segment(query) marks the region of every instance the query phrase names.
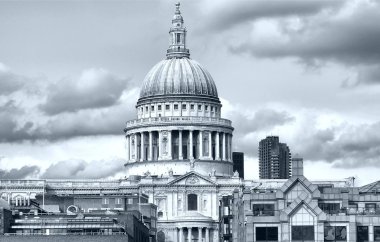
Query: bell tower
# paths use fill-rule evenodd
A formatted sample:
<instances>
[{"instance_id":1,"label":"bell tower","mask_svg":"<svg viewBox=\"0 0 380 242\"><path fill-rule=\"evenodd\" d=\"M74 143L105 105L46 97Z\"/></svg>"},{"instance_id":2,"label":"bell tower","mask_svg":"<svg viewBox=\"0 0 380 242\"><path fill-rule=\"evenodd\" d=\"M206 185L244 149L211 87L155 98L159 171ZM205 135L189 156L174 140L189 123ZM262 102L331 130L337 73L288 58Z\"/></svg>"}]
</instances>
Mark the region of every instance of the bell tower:
<instances>
[{"instance_id":1,"label":"bell tower","mask_svg":"<svg viewBox=\"0 0 380 242\"><path fill-rule=\"evenodd\" d=\"M184 24L183 18L180 11L180 3L176 3L176 8L175 13L172 20L172 27L171 27L169 32L170 36L170 43L169 47L167 51L167 58L176 58L189 57L190 55L189 51L186 47L186 28L183 26Z\"/></svg>"}]
</instances>

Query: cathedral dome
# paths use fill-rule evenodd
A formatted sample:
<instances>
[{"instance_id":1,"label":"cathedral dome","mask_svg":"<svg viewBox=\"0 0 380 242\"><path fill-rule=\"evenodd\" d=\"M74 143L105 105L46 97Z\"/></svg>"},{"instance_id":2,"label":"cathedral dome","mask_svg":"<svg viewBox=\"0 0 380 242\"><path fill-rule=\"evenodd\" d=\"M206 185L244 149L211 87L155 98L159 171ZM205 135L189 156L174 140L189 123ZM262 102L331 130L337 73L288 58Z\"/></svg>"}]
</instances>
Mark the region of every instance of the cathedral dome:
<instances>
[{"instance_id":1,"label":"cathedral dome","mask_svg":"<svg viewBox=\"0 0 380 242\"><path fill-rule=\"evenodd\" d=\"M201 96L205 96L213 98L218 98L217 89L215 84L209 72L197 62L187 57L180 58L170 58L163 60L154 66L145 77L140 94L140 98L144 98L164 95L167 96L184 95Z\"/></svg>"}]
</instances>

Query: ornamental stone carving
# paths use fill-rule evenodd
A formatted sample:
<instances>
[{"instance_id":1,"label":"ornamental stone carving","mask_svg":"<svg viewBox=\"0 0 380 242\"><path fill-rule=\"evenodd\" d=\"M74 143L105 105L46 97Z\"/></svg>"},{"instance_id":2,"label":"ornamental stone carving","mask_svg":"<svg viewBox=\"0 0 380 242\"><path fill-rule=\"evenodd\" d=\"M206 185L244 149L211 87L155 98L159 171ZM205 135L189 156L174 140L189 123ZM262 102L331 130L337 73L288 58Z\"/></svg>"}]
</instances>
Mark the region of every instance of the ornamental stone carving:
<instances>
[{"instance_id":1,"label":"ornamental stone carving","mask_svg":"<svg viewBox=\"0 0 380 242\"><path fill-rule=\"evenodd\" d=\"M199 178L195 176L189 176L191 177L187 178L187 183L190 184L198 184L199 182Z\"/></svg>"}]
</instances>

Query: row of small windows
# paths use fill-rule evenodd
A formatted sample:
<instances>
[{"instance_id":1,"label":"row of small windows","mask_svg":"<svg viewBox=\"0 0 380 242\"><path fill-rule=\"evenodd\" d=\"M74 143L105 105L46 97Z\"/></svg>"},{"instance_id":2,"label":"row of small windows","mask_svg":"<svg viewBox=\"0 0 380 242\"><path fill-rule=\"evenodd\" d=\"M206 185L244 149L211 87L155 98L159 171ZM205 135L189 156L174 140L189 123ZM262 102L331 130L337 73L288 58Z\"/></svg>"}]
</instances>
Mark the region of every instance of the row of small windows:
<instances>
[{"instance_id":1,"label":"row of small windows","mask_svg":"<svg viewBox=\"0 0 380 242\"><path fill-rule=\"evenodd\" d=\"M324 242L330 242L347 241L347 236L348 234L346 226L324 226ZM292 241L297 242L304 242L315 241L314 232L314 226L292 226L291 233ZM256 241L264 241L269 242L278 241L278 227L256 227ZM369 242L369 231L368 226L357 226L356 230L356 242ZM374 241L380 241L380 226L374 226L373 233Z\"/></svg>"},{"instance_id":2,"label":"row of small windows","mask_svg":"<svg viewBox=\"0 0 380 242\"><path fill-rule=\"evenodd\" d=\"M212 113L213 111L217 112L218 110L218 108L213 106L210 107ZM166 111L170 111L170 105L166 103L165 108ZM179 104L174 104L173 107L174 110L178 110L179 108ZM182 104L182 110L186 110L188 107L188 105L186 104ZM195 104L190 104L190 110L195 110ZM157 105L157 109L158 111L162 111L162 105ZM209 111L209 105L205 105L204 108L205 111ZM202 111L202 105L199 104L198 107L198 111ZM156 106L152 105L150 110L153 111L155 111L155 107ZM149 110L149 106L146 106L145 109L146 112L150 111ZM143 106L142 108L141 106L141 112L145 111L144 110Z\"/></svg>"}]
</instances>

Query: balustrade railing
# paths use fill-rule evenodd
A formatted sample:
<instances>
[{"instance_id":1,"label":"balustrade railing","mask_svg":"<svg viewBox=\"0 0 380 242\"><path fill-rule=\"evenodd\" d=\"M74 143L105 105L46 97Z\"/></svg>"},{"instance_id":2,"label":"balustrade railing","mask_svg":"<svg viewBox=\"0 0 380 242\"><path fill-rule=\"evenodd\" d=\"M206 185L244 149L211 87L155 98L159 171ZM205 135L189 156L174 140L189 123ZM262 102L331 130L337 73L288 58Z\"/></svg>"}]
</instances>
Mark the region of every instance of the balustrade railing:
<instances>
[{"instance_id":1,"label":"balustrade railing","mask_svg":"<svg viewBox=\"0 0 380 242\"><path fill-rule=\"evenodd\" d=\"M173 123L183 124L187 123L192 124L211 124L216 125L231 126L231 121L226 119L219 118L213 117L205 117L185 116L171 116L167 117L154 117L137 119L129 121L128 120L125 127L129 128L146 125L168 124Z\"/></svg>"}]
</instances>

